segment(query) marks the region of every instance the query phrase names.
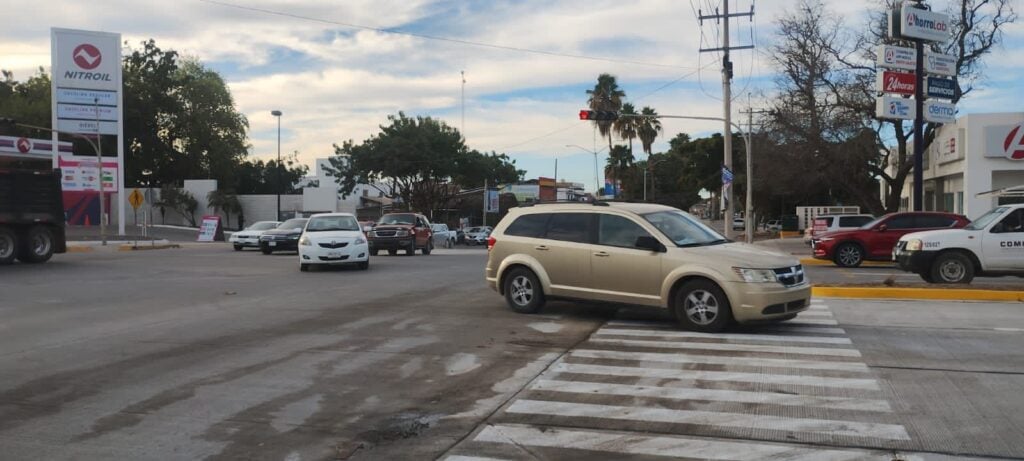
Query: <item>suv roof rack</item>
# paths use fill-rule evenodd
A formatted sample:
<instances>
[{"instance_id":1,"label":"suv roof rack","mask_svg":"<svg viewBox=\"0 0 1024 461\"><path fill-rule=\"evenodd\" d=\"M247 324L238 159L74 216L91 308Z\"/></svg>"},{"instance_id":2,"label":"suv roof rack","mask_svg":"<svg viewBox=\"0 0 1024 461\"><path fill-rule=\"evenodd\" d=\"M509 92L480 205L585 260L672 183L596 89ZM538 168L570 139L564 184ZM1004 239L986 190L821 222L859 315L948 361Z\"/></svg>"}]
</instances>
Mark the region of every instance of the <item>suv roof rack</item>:
<instances>
[{"instance_id":1,"label":"suv roof rack","mask_svg":"<svg viewBox=\"0 0 1024 461\"><path fill-rule=\"evenodd\" d=\"M531 202L518 205L518 207L529 207L541 205L549 205L572 204L578 204L582 205L588 203L594 206L609 206L608 201L599 201L597 200L591 201L556 200L554 201L545 201Z\"/></svg>"}]
</instances>

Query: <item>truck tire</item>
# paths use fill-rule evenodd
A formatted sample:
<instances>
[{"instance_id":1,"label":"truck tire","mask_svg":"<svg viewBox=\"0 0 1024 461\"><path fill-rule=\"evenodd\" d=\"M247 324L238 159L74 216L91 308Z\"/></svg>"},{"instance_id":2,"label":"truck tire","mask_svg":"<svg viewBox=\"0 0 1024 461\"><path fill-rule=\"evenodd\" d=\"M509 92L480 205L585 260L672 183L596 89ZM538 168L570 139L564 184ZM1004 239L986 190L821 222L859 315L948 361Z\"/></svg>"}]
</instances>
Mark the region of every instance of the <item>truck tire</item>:
<instances>
[{"instance_id":1,"label":"truck tire","mask_svg":"<svg viewBox=\"0 0 1024 461\"><path fill-rule=\"evenodd\" d=\"M941 253L934 261L931 268L931 276L935 283L957 283L968 284L973 280L974 274L974 265L970 258L958 251Z\"/></svg>"},{"instance_id":2,"label":"truck tire","mask_svg":"<svg viewBox=\"0 0 1024 461\"><path fill-rule=\"evenodd\" d=\"M44 226L33 226L26 234L27 238L20 243L18 259L25 263L42 263L48 261L52 256L55 248L54 235L50 229Z\"/></svg>"},{"instance_id":3,"label":"truck tire","mask_svg":"<svg viewBox=\"0 0 1024 461\"><path fill-rule=\"evenodd\" d=\"M424 255L430 255L432 250L433 250L433 245L432 240L427 242L427 246L422 249L423 256Z\"/></svg>"},{"instance_id":4,"label":"truck tire","mask_svg":"<svg viewBox=\"0 0 1024 461\"><path fill-rule=\"evenodd\" d=\"M5 227L0 227L0 265L7 265L12 264L16 257L18 252L18 240L16 235L12 230Z\"/></svg>"}]
</instances>

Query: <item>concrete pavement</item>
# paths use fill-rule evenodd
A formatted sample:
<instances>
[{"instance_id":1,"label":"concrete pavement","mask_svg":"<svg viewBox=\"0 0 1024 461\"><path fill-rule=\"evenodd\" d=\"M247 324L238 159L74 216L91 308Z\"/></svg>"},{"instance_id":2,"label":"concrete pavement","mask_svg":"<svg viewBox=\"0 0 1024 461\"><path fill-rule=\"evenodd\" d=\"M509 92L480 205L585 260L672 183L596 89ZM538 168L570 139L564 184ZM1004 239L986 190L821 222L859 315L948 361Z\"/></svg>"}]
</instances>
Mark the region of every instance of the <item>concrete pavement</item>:
<instances>
[{"instance_id":1,"label":"concrete pavement","mask_svg":"<svg viewBox=\"0 0 1024 461\"><path fill-rule=\"evenodd\" d=\"M1024 309L1021 304L816 299L812 311L784 324L742 327L723 335L701 335L677 330L663 310L555 302L538 315L515 315L482 282L485 249L437 250L432 256L373 257L370 271L339 269L300 274L295 254L264 256L255 251L235 252L227 244L187 244L169 251L59 255L49 264L0 266L0 442L6 459L483 459L695 459L894 459L1024 459L1024 400L1019 396L1024 368Z\"/></svg>"}]
</instances>

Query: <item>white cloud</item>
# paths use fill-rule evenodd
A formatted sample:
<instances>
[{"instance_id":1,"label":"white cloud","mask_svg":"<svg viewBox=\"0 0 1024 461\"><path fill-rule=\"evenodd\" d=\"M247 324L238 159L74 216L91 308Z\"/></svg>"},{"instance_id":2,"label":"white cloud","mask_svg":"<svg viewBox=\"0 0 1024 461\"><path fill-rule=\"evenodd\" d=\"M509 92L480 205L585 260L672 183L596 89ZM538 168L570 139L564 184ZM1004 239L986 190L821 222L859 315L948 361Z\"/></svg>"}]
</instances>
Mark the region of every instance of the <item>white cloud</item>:
<instances>
[{"instance_id":1,"label":"white cloud","mask_svg":"<svg viewBox=\"0 0 1024 461\"><path fill-rule=\"evenodd\" d=\"M564 156L567 144L593 145L592 129L574 116L585 100L584 92L601 72L613 73L633 99L702 65L711 65L700 76L706 93L693 88L697 74L640 101L637 106L652 105L662 114L721 115L720 78L715 54L699 55L700 30L690 5L709 3L671 0L618 1L600 0L489 2L438 2L427 0L353 0L342 2L267 0L226 0L244 6L316 19L306 20L222 6L199 0L160 2L149 0L112 0L90 3L65 0L15 1L19 21L8 21L0 32L0 68L15 70L16 78L24 79L40 66L49 67L49 26L116 31L132 46L153 37L160 47L196 57L225 76L241 112L249 118L254 156L275 156L277 120L269 114L272 109L282 110L282 152L301 151L304 163L331 153L331 144L349 139L360 141L376 132L387 116L403 109L407 114L436 116L455 126L460 126L460 70L466 70L466 133L470 147L527 156ZM762 51L770 44L774 21L793 8L794 1L758 2L753 24L744 19L734 20L734 44L749 44L751 31L760 50L734 52L736 97L745 101L745 92L758 90L773 72ZM662 67L542 55L344 27L330 22L351 24L507 46L678 66ZM697 133L721 131L721 123L665 119L665 137L655 148L665 149L667 139L682 131ZM827 3L848 23L863 23L867 11L864 2L832 0ZM705 20L705 38L715 40L714 24ZM1021 27L1013 26L1007 36L1020 36ZM1020 50L1013 49L1014 68ZM749 74L759 77L747 85Z\"/></svg>"}]
</instances>

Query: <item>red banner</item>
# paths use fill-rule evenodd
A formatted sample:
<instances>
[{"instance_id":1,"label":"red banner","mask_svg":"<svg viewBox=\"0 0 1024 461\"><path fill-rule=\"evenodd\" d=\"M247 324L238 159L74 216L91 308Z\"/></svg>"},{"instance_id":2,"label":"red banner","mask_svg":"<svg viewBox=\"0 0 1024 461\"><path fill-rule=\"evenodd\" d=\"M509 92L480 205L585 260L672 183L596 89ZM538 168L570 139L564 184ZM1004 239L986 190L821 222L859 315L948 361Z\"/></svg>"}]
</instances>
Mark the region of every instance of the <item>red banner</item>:
<instances>
[{"instance_id":1,"label":"red banner","mask_svg":"<svg viewBox=\"0 0 1024 461\"><path fill-rule=\"evenodd\" d=\"M881 92L912 96L915 94L916 86L916 77L913 73L885 71L878 74L876 85L876 89Z\"/></svg>"}]
</instances>

